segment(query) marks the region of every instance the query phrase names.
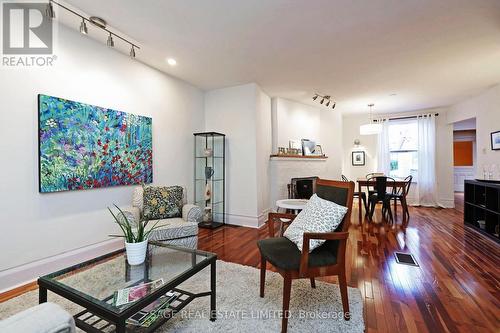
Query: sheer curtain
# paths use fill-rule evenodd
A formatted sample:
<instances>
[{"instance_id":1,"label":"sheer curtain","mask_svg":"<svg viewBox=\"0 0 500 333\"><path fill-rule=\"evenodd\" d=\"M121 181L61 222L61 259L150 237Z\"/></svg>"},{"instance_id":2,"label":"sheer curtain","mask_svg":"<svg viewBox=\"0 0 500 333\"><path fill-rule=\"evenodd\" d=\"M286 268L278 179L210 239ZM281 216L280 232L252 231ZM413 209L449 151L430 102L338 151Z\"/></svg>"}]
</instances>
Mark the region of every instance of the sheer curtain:
<instances>
[{"instance_id":1,"label":"sheer curtain","mask_svg":"<svg viewBox=\"0 0 500 333\"><path fill-rule=\"evenodd\" d=\"M390 169L390 160L389 137L389 121L384 119L379 119L378 123L382 124L382 131L378 134L377 147L377 172L382 172L386 175L389 175Z\"/></svg>"},{"instance_id":2,"label":"sheer curtain","mask_svg":"<svg viewBox=\"0 0 500 333\"><path fill-rule=\"evenodd\" d=\"M417 120L418 124L418 172L417 187L418 193L417 200L418 200L417 204L424 206L437 206L436 164L436 123L434 114L419 115Z\"/></svg>"}]
</instances>

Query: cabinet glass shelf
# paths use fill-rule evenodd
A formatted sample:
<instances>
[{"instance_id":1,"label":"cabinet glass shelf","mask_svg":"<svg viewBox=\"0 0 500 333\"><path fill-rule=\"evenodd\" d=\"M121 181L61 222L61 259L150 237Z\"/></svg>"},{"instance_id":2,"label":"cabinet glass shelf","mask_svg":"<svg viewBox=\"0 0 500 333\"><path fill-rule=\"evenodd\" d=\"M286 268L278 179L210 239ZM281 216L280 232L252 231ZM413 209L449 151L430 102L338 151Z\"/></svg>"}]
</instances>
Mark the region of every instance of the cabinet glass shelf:
<instances>
[{"instance_id":1,"label":"cabinet glass shelf","mask_svg":"<svg viewBox=\"0 0 500 333\"><path fill-rule=\"evenodd\" d=\"M206 132L202 133L195 133L194 161L195 165L194 172L194 202L203 210L203 222L199 222L199 227L212 229L220 226L225 223L225 135L220 133L212 132Z\"/></svg>"}]
</instances>

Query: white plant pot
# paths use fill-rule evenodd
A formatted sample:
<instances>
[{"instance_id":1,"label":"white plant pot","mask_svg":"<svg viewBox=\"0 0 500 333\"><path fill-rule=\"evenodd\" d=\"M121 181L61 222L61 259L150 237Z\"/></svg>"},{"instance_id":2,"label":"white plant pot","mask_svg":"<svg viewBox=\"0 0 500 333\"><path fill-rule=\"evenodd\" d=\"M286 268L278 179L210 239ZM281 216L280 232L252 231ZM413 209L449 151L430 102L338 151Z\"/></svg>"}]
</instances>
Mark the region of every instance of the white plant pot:
<instances>
[{"instance_id":1,"label":"white plant pot","mask_svg":"<svg viewBox=\"0 0 500 333\"><path fill-rule=\"evenodd\" d=\"M148 241L147 239L142 242L136 243L129 243L125 242L126 253L127 255L127 260L130 265L138 265L142 264L145 260L146 256Z\"/></svg>"}]
</instances>

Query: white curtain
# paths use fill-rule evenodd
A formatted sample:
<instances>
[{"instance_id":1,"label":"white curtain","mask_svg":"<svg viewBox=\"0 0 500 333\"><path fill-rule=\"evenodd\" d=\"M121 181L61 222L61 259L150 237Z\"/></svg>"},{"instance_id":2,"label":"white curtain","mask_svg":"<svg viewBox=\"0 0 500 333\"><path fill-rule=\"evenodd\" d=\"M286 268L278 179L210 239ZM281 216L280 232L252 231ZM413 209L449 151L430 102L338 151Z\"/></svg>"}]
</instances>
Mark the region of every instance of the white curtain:
<instances>
[{"instance_id":1,"label":"white curtain","mask_svg":"<svg viewBox=\"0 0 500 333\"><path fill-rule=\"evenodd\" d=\"M389 137L389 121L384 119L379 119L378 123L382 125L382 131L378 134L377 147L377 172L381 172L385 174L385 175L389 175L390 169L390 160Z\"/></svg>"},{"instance_id":2,"label":"white curtain","mask_svg":"<svg viewBox=\"0 0 500 333\"><path fill-rule=\"evenodd\" d=\"M417 190L418 194L417 199L418 200L417 204L424 206L437 206L436 164L436 123L434 114L418 115L418 169Z\"/></svg>"}]
</instances>

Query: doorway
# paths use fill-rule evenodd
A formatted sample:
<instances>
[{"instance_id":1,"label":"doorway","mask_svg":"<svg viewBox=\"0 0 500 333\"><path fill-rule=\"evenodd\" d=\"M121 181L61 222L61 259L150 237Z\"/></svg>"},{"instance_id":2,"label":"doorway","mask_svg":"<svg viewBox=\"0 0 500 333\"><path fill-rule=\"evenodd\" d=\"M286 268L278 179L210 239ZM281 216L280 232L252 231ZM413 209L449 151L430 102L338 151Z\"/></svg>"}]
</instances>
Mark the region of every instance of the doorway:
<instances>
[{"instance_id":1,"label":"doorway","mask_svg":"<svg viewBox=\"0 0 500 333\"><path fill-rule=\"evenodd\" d=\"M477 161L476 128L476 118L470 118L453 124L453 134L454 180L455 206L459 210L463 205L464 181L468 179L475 179L476 175Z\"/></svg>"}]
</instances>

